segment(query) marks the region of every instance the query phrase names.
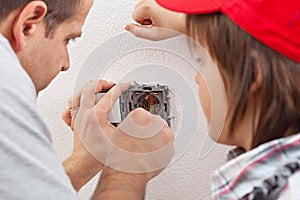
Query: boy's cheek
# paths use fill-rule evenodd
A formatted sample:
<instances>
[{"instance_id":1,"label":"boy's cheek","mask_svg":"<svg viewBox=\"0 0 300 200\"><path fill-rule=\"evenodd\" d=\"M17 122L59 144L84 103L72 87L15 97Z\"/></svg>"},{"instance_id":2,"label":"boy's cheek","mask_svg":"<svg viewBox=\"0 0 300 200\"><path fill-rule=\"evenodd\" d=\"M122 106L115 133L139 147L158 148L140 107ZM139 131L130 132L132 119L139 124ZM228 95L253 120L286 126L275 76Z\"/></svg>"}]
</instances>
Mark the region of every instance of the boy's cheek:
<instances>
[{"instance_id":1,"label":"boy's cheek","mask_svg":"<svg viewBox=\"0 0 300 200\"><path fill-rule=\"evenodd\" d=\"M210 123L211 117L211 97L207 86L204 80L200 74L198 73L196 76L196 81L198 85L199 89L199 99L201 103L204 113L207 119L208 124Z\"/></svg>"}]
</instances>

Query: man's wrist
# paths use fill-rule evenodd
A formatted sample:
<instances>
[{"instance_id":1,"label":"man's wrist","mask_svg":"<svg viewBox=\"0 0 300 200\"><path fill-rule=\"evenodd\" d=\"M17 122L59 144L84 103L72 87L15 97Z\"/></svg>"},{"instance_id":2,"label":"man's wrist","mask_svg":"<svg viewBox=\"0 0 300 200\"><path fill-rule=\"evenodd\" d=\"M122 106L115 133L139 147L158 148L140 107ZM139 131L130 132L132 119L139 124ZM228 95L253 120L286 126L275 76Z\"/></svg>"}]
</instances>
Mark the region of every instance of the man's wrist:
<instances>
[{"instance_id":1,"label":"man's wrist","mask_svg":"<svg viewBox=\"0 0 300 200\"><path fill-rule=\"evenodd\" d=\"M106 167L103 171L100 179L99 184L94 195L93 199L103 199L108 200L112 199L125 200L129 199L142 200L144 199L146 186L149 179L145 174L134 174L130 173L122 172Z\"/></svg>"},{"instance_id":2,"label":"man's wrist","mask_svg":"<svg viewBox=\"0 0 300 200\"><path fill-rule=\"evenodd\" d=\"M66 174L68 175L72 183L75 190L78 191L91 179L103 169L103 164L100 163L100 162L90 155L88 156L82 154L84 153L78 153L74 152L70 158L68 159L63 163Z\"/></svg>"}]
</instances>

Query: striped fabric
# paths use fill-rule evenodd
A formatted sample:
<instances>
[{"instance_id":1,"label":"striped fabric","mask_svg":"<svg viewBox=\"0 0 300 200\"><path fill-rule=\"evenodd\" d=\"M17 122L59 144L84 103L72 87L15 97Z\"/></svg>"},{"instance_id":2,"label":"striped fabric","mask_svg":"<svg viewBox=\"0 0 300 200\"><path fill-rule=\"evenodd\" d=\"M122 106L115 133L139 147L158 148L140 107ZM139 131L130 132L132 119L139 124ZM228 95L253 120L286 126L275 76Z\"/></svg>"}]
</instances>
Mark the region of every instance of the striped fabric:
<instances>
[{"instance_id":1,"label":"striped fabric","mask_svg":"<svg viewBox=\"0 0 300 200\"><path fill-rule=\"evenodd\" d=\"M213 173L212 178L212 191L213 199L224 200L253 199L271 200L275 199L290 200L300 200L300 133L286 138L283 138L266 143L229 161L229 162Z\"/></svg>"}]
</instances>

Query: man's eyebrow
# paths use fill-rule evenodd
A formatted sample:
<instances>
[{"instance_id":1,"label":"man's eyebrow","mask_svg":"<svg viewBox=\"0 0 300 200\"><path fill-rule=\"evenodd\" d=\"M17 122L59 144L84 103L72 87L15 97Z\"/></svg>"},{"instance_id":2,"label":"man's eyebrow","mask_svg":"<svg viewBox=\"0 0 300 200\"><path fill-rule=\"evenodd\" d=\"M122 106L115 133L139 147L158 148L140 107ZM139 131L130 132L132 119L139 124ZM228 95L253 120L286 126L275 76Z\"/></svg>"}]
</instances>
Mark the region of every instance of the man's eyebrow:
<instances>
[{"instance_id":1,"label":"man's eyebrow","mask_svg":"<svg viewBox=\"0 0 300 200\"><path fill-rule=\"evenodd\" d=\"M74 33L67 36L67 38L75 38L73 39L77 38L80 38L82 36L82 32L78 33Z\"/></svg>"}]
</instances>

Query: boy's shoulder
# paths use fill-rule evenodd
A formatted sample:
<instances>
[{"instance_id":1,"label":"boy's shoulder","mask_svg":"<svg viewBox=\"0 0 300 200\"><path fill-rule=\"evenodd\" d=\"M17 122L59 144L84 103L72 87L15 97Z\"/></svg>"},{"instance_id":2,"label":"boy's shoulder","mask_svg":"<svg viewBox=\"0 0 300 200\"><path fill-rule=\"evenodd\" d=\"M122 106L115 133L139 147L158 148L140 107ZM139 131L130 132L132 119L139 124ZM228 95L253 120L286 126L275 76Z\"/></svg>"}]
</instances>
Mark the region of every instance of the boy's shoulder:
<instances>
[{"instance_id":1,"label":"boy's shoulder","mask_svg":"<svg viewBox=\"0 0 300 200\"><path fill-rule=\"evenodd\" d=\"M256 148L233 159L223 166L212 175L212 183L213 195L215 199L227 197L228 199L233 198L242 198L254 192L264 193L266 191L271 192L266 188L270 187L269 183L275 184L282 190L289 179L298 170L300 161L299 155L300 147L300 134L296 134L287 138L283 138L266 143ZM274 184L272 188L275 188Z\"/></svg>"},{"instance_id":2,"label":"boy's shoulder","mask_svg":"<svg viewBox=\"0 0 300 200\"><path fill-rule=\"evenodd\" d=\"M281 194L279 198L279 200L285 200L287 199L291 200L295 200L300 198L300 192L299 188L300 182L300 172L299 170L291 176L289 177L288 181L284 190Z\"/></svg>"}]
</instances>

